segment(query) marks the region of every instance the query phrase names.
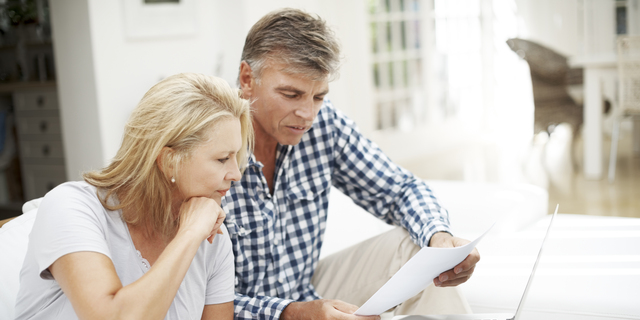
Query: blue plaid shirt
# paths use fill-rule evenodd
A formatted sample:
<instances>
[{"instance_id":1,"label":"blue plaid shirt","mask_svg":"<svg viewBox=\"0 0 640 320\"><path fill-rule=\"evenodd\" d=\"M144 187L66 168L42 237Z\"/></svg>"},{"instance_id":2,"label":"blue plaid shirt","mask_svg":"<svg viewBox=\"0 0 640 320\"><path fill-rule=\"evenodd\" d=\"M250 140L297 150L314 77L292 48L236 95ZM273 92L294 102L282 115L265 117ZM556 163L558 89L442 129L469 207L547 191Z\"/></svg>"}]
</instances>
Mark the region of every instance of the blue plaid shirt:
<instances>
[{"instance_id":1,"label":"blue plaid shirt","mask_svg":"<svg viewBox=\"0 0 640 320\"><path fill-rule=\"evenodd\" d=\"M449 232L448 212L437 202L428 186L406 170L394 164L379 148L360 133L353 123L326 99L311 129L305 133L300 143L294 146L278 145L273 192L271 196L261 165L252 154L241 181L233 184L223 204L227 212L226 224L232 241L235 258L235 311L237 319L279 319L284 308L293 301L308 301L321 298L310 282L319 259L326 223L330 186L335 186L372 214L390 224L401 226L408 230L413 241L422 247L427 246L432 235L439 231Z\"/></svg>"}]
</instances>

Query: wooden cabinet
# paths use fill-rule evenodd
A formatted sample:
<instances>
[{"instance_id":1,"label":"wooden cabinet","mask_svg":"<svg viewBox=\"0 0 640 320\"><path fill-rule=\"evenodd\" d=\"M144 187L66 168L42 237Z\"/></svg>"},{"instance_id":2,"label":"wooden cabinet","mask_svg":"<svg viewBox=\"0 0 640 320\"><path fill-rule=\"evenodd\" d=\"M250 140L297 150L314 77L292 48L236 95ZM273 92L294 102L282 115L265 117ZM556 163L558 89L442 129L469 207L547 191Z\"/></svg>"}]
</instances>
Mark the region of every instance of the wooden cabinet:
<instances>
[{"instance_id":1,"label":"wooden cabinet","mask_svg":"<svg viewBox=\"0 0 640 320\"><path fill-rule=\"evenodd\" d=\"M55 86L51 88L29 89L15 90L12 95L16 122L18 146L21 166L23 189L25 201L44 196L47 192L66 180L65 164L57 96Z\"/></svg>"}]
</instances>

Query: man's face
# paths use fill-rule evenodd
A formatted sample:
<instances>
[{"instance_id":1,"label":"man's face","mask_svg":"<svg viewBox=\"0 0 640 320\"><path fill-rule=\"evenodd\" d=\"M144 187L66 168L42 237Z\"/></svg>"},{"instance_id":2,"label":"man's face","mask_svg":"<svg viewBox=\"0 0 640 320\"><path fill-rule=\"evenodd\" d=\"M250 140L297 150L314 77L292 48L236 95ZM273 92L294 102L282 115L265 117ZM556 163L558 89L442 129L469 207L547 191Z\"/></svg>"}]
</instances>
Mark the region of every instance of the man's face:
<instances>
[{"instance_id":1,"label":"man's face","mask_svg":"<svg viewBox=\"0 0 640 320\"><path fill-rule=\"evenodd\" d=\"M294 145L299 143L304 133L309 130L322 105L324 97L328 92L328 80L312 80L300 74L289 74L282 71L286 65L282 63L271 62L264 67L259 84L253 77L249 66L243 62L240 73L240 81L244 97L252 101L254 126L257 140L266 141L274 140L283 145Z\"/></svg>"}]
</instances>

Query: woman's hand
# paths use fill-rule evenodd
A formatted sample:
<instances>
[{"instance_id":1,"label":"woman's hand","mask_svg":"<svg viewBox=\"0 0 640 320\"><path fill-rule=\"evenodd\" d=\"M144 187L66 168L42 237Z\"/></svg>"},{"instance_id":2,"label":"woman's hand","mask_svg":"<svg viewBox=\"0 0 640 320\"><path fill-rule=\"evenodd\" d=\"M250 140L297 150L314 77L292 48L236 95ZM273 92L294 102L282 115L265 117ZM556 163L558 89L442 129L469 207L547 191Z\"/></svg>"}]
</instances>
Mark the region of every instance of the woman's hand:
<instances>
[{"instance_id":1,"label":"woman's hand","mask_svg":"<svg viewBox=\"0 0 640 320\"><path fill-rule=\"evenodd\" d=\"M215 200L204 197L193 197L182 203L180 210L180 224L178 229L178 233L183 232L194 232L201 239L207 239L211 244L216 234L222 234L220 228L226 216L226 214Z\"/></svg>"}]
</instances>

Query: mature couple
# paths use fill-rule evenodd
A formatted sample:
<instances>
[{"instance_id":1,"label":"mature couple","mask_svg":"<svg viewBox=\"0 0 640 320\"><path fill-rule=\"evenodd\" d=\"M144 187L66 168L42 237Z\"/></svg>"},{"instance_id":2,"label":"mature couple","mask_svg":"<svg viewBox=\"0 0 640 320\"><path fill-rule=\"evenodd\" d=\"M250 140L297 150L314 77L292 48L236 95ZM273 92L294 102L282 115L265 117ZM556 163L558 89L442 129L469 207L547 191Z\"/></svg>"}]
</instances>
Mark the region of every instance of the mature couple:
<instances>
[{"instance_id":1,"label":"mature couple","mask_svg":"<svg viewBox=\"0 0 640 320\"><path fill-rule=\"evenodd\" d=\"M241 90L233 89L220 78L195 74L180 74L161 81L145 94L127 123L121 148L107 168L84 174L84 182L68 182L47 193L37 215L21 275L21 286L16 306L17 319L233 319L358 319L352 313L423 246L454 247L468 242L450 235L447 215L424 182L392 162L326 99L329 82L338 71L340 50L334 35L321 19L298 10L286 9L269 13L254 25L246 38L238 79ZM319 261L328 208L329 191L332 184L378 218L399 228ZM469 307L454 287L470 278L480 255L475 251L456 267L440 275L428 289L396 308L398 314L467 312Z\"/></svg>"}]
</instances>

